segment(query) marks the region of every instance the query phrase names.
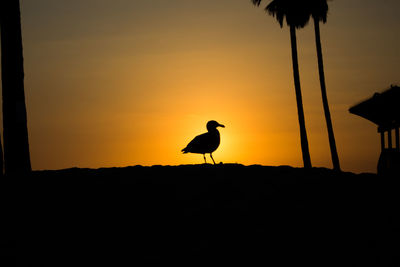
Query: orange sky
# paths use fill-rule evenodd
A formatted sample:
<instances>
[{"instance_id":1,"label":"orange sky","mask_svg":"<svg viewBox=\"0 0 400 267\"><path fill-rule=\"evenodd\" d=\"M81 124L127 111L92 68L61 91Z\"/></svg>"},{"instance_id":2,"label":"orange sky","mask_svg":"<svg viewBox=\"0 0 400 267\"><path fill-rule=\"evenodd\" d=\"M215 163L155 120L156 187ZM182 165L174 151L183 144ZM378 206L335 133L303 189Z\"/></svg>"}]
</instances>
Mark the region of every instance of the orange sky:
<instances>
[{"instance_id":1,"label":"orange sky","mask_svg":"<svg viewBox=\"0 0 400 267\"><path fill-rule=\"evenodd\" d=\"M179 0L81 0L21 0L26 78L25 82L32 165L34 169L57 169L77 166L90 168L135 165L172 165L202 163L202 155L183 155L179 152L195 135L205 132L205 123L213 119L227 126L221 132L221 146L213 155L217 162L250 164L302 166L291 62L289 31L287 27L281 29L276 21L246 0L197 1ZM354 0L342 1L331 1L328 23L321 28L328 94L340 160L343 170L358 172L375 172L380 149L376 126L347 112L350 106L400 81L399 69L400 57L398 46L400 39L399 1ZM320 96L313 28L311 24L298 32L299 60L303 97L312 164L319 167L331 167L328 141Z\"/></svg>"}]
</instances>

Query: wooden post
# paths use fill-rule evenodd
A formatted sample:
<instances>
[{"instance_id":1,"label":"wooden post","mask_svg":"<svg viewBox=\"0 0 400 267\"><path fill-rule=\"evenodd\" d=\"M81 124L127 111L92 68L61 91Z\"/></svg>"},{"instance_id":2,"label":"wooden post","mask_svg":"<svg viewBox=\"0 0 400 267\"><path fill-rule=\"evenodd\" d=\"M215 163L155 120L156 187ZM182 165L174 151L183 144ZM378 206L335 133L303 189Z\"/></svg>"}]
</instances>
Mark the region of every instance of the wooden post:
<instances>
[{"instance_id":1,"label":"wooden post","mask_svg":"<svg viewBox=\"0 0 400 267\"><path fill-rule=\"evenodd\" d=\"M391 149L392 149L392 131L390 128L388 131L388 148Z\"/></svg>"},{"instance_id":2,"label":"wooden post","mask_svg":"<svg viewBox=\"0 0 400 267\"><path fill-rule=\"evenodd\" d=\"M385 147L385 135L384 131L382 131L380 132L381 136L381 151L384 151Z\"/></svg>"},{"instance_id":3,"label":"wooden post","mask_svg":"<svg viewBox=\"0 0 400 267\"><path fill-rule=\"evenodd\" d=\"M396 150L399 151L400 151L400 147L399 136L399 127L396 127L395 130Z\"/></svg>"},{"instance_id":4,"label":"wooden post","mask_svg":"<svg viewBox=\"0 0 400 267\"><path fill-rule=\"evenodd\" d=\"M381 149L382 151L385 150L385 132L383 131L381 131Z\"/></svg>"}]
</instances>

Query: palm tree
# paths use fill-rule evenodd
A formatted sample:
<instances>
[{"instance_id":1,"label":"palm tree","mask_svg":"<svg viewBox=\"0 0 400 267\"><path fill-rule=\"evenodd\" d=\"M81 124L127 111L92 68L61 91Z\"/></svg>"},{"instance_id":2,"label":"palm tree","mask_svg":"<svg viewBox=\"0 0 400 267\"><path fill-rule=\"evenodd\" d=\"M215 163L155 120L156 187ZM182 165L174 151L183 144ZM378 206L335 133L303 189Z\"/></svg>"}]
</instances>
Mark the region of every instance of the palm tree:
<instances>
[{"instance_id":1,"label":"palm tree","mask_svg":"<svg viewBox=\"0 0 400 267\"><path fill-rule=\"evenodd\" d=\"M297 0L273 0L267 5L265 9L268 13L276 18L282 28L285 19L290 29L290 33L292 53L292 57L294 81L299 123L300 128L301 150L302 148L303 163L305 168L312 168L311 162L305 122L301 91L299 70L298 63L297 48L296 29L300 29L307 25L310 17L309 13L301 1ZM259 6L262 0L252 0L253 5Z\"/></svg>"},{"instance_id":2,"label":"palm tree","mask_svg":"<svg viewBox=\"0 0 400 267\"><path fill-rule=\"evenodd\" d=\"M3 175L3 171L4 167L3 160L3 151L1 141L1 136L0 138L0 176L2 179Z\"/></svg>"},{"instance_id":3,"label":"palm tree","mask_svg":"<svg viewBox=\"0 0 400 267\"><path fill-rule=\"evenodd\" d=\"M327 20L328 8L327 0L308 0L310 5L310 12L314 22L315 33L315 37L317 53L319 74L323 107L327 126L329 142L331 152L331 156L334 170L340 171L340 166L333 129L331 117L328 102L325 81L324 69L320 35L320 29L319 24L321 20L325 24Z\"/></svg>"},{"instance_id":4,"label":"palm tree","mask_svg":"<svg viewBox=\"0 0 400 267\"><path fill-rule=\"evenodd\" d=\"M25 103L24 84L23 54L20 15L20 5L19 0L0 0L0 18L1 40L1 66L2 88L3 112L4 161L5 165L5 172L9 174L23 173L31 171L28 137L26 107Z\"/></svg>"}]
</instances>

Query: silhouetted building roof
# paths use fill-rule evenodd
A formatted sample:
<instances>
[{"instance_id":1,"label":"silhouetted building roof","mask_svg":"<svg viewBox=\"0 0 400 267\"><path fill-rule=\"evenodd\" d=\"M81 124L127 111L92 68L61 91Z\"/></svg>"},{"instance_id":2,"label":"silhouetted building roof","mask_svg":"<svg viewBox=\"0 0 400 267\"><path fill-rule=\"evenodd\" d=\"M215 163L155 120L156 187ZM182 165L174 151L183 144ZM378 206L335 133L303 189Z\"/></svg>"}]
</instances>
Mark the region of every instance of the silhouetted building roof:
<instances>
[{"instance_id":1,"label":"silhouetted building roof","mask_svg":"<svg viewBox=\"0 0 400 267\"><path fill-rule=\"evenodd\" d=\"M400 124L400 87L396 86L392 86L391 88L381 93L375 93L373 97L366 100L350 108L349 111L351 113L362 117L376 124L382 128L389 128L398 127Z\"/></svg>"}]
</instances>

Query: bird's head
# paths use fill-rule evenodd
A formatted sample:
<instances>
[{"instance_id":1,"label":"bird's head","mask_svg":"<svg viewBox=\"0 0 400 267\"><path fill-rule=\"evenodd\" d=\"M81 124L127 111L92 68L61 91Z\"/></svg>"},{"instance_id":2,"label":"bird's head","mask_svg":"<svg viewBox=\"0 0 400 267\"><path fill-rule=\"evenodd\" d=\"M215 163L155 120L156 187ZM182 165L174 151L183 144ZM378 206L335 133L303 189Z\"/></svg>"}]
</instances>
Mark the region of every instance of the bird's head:
<instances>
[{"instance_id":1,"label":"bird's head","mask_svg":"<svg viewBox=\"0 0 400 267\"><path fill-rule=\"evenodd\" d=\"M209 131L214 130L218 127L222 127L224 128L225 126L213 120L212 120L208 122L207 125L207 130Z\"/></svg>"}]
</instances>

